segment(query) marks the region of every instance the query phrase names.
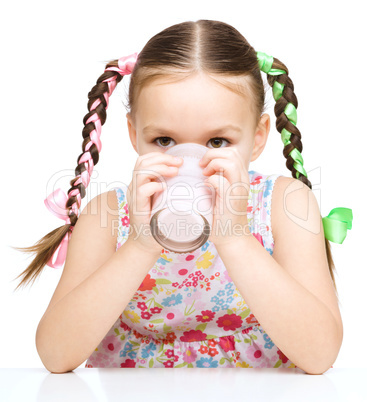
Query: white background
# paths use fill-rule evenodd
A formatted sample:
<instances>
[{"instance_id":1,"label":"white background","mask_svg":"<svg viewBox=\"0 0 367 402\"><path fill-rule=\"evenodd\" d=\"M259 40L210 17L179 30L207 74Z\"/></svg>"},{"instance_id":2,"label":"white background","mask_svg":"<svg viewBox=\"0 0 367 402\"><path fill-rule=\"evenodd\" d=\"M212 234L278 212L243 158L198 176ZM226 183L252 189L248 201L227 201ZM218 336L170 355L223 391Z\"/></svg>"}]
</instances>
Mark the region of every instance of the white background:
<instances>
[{"instance_id":1,"label":"white background","mask_svg":"<svg viewBox=\"0 0 367 402\"><path fill-rule=\"evenodd\" d=\"M31 262L32 256L14 250L9 246L30 246L64 222L50 213L44 205L44 199L59 186L66 193L81 151L83 118L87 111L87 95L103 72L106 61L140 51L150 38L168 26L188 20L211 19L227 22L240 31L255 49L277 57L287 65L299 103L297 125L302 135L304 165L318 198L322 216L326 216L332 208L343 206L353 209L353 227L342 245L331 243L337 271L336 278L344 327L344 341L334 367L365 367L366 303L365 299L366 265L363 255L365 214L365 124L366 98L365 5L363 1L310 1L301 3L292 1L180 1L64 1L59 3L33 0L12 2L1 6L1 108L1 169L3 180L1 201L2 223L0 248L1 262L0 278L1 340L0 367L43 367L35 346L36 328L52 296L62 272L47 266L33 286L14 293L19 280L13 281ZM137 156L129 140L125 115L129 80L124 78L110 99L106 122L102 129L102 151L81 209L96 195L121 183L129 184ZM282 154L283 144L275 127L274 102L268 89L269 106L266 112L270 114L272 126L267 145L262 155L249 168L266 174L275 173L290 176ZM309 333L309 342L319 335Z\"/></svg>"}]
</instances>

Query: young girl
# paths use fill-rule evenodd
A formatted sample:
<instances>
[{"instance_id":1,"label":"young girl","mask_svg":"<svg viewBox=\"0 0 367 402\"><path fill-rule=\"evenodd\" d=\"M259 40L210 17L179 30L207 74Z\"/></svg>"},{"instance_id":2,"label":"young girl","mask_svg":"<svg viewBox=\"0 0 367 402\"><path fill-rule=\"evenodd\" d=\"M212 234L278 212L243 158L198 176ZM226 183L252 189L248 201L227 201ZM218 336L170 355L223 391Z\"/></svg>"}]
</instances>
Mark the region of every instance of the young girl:
<instances>
[{"instance_id":1,"label":"young girl","mask_svg":"<svg viewBox=\"0 0 367 402\"><path fill-rule=\"evenodd\" d=\"M176 368L209 367L300 368L310 374L320 374L332 367L342 343L343 330L336 291L329 241L342 243L352 222L351 209L335 207L327 217L321 218L319 208L303 164L301 134L296 126L298 101L286 66L279 60L254 49L236 29L222 21L198 20L173 25L151 38L141 52L109 62L89 94L88 111L84 118L82 153L78 157L75 177L67 195L59 188L45 200L46 206L67 223L44 236L35 246L22 249L38 254L26 270L19 286L38 276L45 264L58 269L66 260L62 276L48 307L37 328L36 346L43 363L49 371L62 373L75 369L87 359L85 367L157 367ZM216 197L212 229L208 242L192 252L176 253L162 248L145 228L149 226L152 195L165 188L155 180L157 173L167 177L174 177L183 161L164 152L172 146L189 141L209 147L200 164ZM109 98L117 85L127 74L131 74L127 120L130 140L138 156L130 185L117 187L92 199L78 217L80 206L101 151L101 127L105 122ZM249 170L249 163L257 159L265 147L270 127L269 115L263 113L265 94L261 71L265 72L275 100L276 127L284 144L283 154L293 178ZM231 203L226 202L227 191L234 183L241 183L231 194L241 196ZM230 228L243 228L242 233L216 230L230 221ZM107 216L107 225L101 225L102 216Z\"/></svg>"}]
</instances>

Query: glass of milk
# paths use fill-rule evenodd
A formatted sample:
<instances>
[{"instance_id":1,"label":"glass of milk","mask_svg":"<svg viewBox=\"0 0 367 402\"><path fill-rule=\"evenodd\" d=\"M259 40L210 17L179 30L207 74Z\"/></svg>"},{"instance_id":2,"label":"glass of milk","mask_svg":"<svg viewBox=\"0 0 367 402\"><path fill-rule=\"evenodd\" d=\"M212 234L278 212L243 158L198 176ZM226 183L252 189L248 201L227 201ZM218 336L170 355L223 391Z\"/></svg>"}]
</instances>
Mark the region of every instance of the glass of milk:
<instances>
[{"instance_id":1,"label":"glass of milk","mask_svg":"<svg viewBox=\"0 0 367 402\"><path fill-rule=\"evenodd\" d=\"M199 165L199 161L208 150L205 146L193 143L186 143L171 147L165 153L183 158L183 162L176 176L172 177L166 177L164 180L167 186L163 191L152 195L152 214L150 222L151 232L156 241L169 251L180 253L192 252L203 245L207 240L211 231L213 216L213 210L215 202L215 191L202 183L208 177L202 174L203 168Z\"/></svg>"}]
</instances>

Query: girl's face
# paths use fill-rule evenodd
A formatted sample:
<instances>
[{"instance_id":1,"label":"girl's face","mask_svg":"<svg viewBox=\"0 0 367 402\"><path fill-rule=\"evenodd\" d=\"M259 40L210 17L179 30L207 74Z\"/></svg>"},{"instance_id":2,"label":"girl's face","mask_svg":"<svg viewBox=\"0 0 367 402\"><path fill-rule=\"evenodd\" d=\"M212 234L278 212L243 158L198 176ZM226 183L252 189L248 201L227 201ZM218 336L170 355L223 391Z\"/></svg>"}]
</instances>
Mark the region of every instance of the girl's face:
<instances>
[{"instance_id":1,"label":"girl's face","mask_svg":"<svg viewBox=\"0 0 367 402\"><path fill-rule=\"evenodd\" d=\"M211 148L236 147L245 162L245 166L249 167L249 163L257 158L265 147L270 127L270 118L268 114L263 114L256 128L255 116L250 106L251 101L231 91L202 73L196 75L174 83L166 83L162 80L158 80L142 89L139 95L135 121L132 120L130 113L127 113L128 125L130 140L136 152L140 155L155 151L164 152L175 145L189 142L196 143ZM240 84L244 82L244 78L230 77L231 82Z\"/></svg>"}]
</instances>

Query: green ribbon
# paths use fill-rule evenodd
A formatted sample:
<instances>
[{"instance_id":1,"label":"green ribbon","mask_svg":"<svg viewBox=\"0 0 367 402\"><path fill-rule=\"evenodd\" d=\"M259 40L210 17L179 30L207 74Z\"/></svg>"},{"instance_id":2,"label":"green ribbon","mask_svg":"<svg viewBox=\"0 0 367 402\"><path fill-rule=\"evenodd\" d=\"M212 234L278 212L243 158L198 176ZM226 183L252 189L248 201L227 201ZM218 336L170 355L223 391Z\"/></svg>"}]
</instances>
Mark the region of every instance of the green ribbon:
<instances>
[{"instance_id":1,"label":"green ribbon","mask_svg":"<svg viewBox=\"0 0 367 402\"><path fill-rule=\"evenodd\" d=\"M290 142L290 136L292 135L287 129L283 128L283 130L281 132L281 139L284 144L284 146L288 145Z\"/></svg>"},{"instance_id":2,"label":"green ribbon","mask_svg":"<svg viewBox=\"0 0 367 402\"><path fill-rule=\"evenodd\" d=\"M288 103L284 110L285 115L286 115L291 122L292 123L295 125L297 124L297 110L293 104L292 103Z\"/></svg>"},{"instance_id":3,"label":"green ribbon","mask_svg":"<svg viewBox=\"0 0 367 402\"><path fill-rule=\"evenodd\" d=\"M257 52L257 57L259 65L260 70L270 75L279 75L287 73L283 70L279 69L272 69L273 60L273 56L270 56L265 53L261 52Z\"/></svg>"},{"instance_id":4,"label":"green ribbon","mask_svg":"<svg viewBox=\"0 0 367 402\"><path fill-rule=\"evenodd\" d=\"M347 234L347 229L352 229L352 223L353 217L352 210L348 208L339 207L331 210L328 216L322 218L322 221L324 230L324 234L327 239L335 243L342 244Z\"/></svg>"},{"instance_id":5,"label":"green ribbon","mask_svg":"<svg viewBox=\"0 0 367 402\"><path fill-rule=\"evenodd\" d=\"M277 81L275 81L273 85L273 96L276 102L281 96L282 96L284 88L284 84L280 83Z\"/></svg>"}]
</instances>

